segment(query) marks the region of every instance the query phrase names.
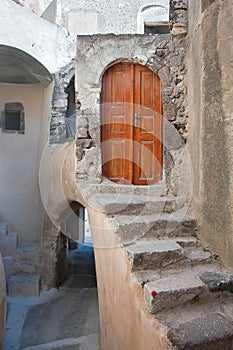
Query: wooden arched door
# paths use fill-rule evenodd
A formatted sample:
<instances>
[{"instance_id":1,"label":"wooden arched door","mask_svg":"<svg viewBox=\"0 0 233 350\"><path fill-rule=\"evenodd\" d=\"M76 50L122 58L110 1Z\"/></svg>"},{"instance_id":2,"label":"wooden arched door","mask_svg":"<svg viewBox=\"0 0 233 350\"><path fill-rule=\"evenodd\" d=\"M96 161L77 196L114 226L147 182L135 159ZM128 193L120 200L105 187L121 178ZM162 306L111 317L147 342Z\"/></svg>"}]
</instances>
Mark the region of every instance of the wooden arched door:
<instances>
[{"instance_id":1,"label":"wooden arched door","mask_svg":"<svg viewBox=\"0 0 233 350\"><path fill-rule=\"evenodd\" d=\"M161 92L160 80L158 76L146 67L138 64L128 63L118 63L108 69L105 73L103 77L101 100L101 131L103 175L112 181L126 184L143 185L149 185L154 184L162 179L162 115Z\"/></svg>"}]
</instances>

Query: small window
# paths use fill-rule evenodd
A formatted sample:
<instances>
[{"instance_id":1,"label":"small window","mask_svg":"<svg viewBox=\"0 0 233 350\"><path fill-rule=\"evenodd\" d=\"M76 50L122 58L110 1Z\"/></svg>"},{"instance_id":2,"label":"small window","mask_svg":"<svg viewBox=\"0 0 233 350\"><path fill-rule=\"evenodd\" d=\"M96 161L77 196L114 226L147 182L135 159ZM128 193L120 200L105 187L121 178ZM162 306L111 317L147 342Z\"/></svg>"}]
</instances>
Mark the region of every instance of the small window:
<instances>
[{"instance_id":1,"label":"small window","mask_svg":"<svg viewBox=\"0 0 233 350\"><path fill-rule=\"evenodd\" d=\"M20 129L20 122L21 112L13 111L5 111L5 130L12 130L19 131Z\"/></svg>"},{"instance_id":2,"label":"small window","mask_svg":"<svg viewBox=\"0 0 233 350\"><path fill-rule=\"evenodd\" d=\"M137 20L137 32L143 34L145 33L150 34L162 34L169 33L170 31L169 23L170 19L170 0L153 0L151 4L147 4L146 6L142 7L138 13Z\"/></svg>"},{"instance_id":3,"label":"small window","mask_svg":"<svg viewBox=\"0 0 233 350\"><path fill-rule=\"evenodd\" d=\"M18 103L12 102L14 103L7 103L6 102L4 111L1 114L1 122L2 132L7 133L13 133L24 134L25 124L24 108L22 104L23 103L16 102Z\"/></svg>"}]
</instances>

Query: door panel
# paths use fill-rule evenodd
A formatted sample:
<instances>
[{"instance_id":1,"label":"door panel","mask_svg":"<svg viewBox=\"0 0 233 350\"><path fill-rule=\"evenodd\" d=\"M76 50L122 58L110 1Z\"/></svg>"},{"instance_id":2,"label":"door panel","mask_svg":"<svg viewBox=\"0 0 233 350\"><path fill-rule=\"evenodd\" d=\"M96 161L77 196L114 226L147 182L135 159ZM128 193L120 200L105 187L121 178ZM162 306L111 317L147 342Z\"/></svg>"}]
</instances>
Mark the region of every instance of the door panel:
<instances>
[{"instance_id":1,"label":"door panel","mask_svg":"<svg viewBox=\"0 0 233 350\"><path fill-rule=\"evenodd\" d=\"M116 139L114 140L110 140L110 144L111 156L112 160L109 164L109 169L111 174L111 178L114 180L120 179L124 180L124 164L125 144L125 140L120 139Z\"/></svg>"},{"instance_id":2,"label":"door panel","mask_svg":"<svg viewBox=\"0 0 233 350\"><path fill-rule=\"evenodd\" d=\"M103 175L115 182L128 183L132 183L133 169L131 165L132 155L133 149L132 151L133 128L132 129L133 115L133 66L130 64L120 64L112 67L105 73L103 80L103 92L101 98L102 137L102 153ZM118 144L119 150L116 149Z\"/></svg>"},{"instance_id":3,"label":"door panel","mask_svg":"<svg viewBox=\"0 0 233 350\"><path fill-rule=\"evenodd\" d=\"M148 185L153 184L161 180L162 176L162 115L160 85L160 80L154 73L144 66L139 65L135 65L135 97L134 101L137 120L137 126L134 130L134 151L133 158L134 160L133 183L137 185Z\"/></svg>"},{"instance_id":4,"label":"door panel","mask_svg":"<svg viewBox=\"0 0 233 350\"><path fill-rule=\"evenodd\" d=\"M130 183L137 185L142 185L153 184L162 179L162 117L161 94L160 81L157 75L144 66L127 63L119 63L108 69L103 78L103 90L101 96L102 135L101 133L102 148L103 175L115 182Z\"/></svg>"},{"instance_id":5,"label":"door panel","mask_svg":"<svg viewBox=\"0 0 233 350\"><path fill-rule=\"evenodd\" d=\"M149 141L143 140L140 142L139 153L140 151L139 168L140 172L139 173L139 181L142 181L153 180L154 176L154 168L150 166L152 165L153 161L154 141Z\"/></svg>"}]
</instances>

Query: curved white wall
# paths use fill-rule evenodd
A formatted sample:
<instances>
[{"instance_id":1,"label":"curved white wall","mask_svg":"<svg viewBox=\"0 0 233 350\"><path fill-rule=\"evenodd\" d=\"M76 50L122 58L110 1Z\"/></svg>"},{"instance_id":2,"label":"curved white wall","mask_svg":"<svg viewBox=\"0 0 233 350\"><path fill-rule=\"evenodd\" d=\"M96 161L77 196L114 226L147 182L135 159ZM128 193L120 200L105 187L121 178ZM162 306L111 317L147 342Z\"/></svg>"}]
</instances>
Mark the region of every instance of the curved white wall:
<instances>
[{"instance_id":1,"label":"curved white wall","mask_svg":"<svg viewBox=\"0 0 233 350\"><path fill-rule=\"evenodd\" d=\"M57 27L54 25L40 18L29 10L17 4L10 0L0 0L0 7L1 18L0 25L0 44L15 47L27 53L36 59L50 71L48 72L54 72L56 68Z\"/></svg>"}]
</instances>

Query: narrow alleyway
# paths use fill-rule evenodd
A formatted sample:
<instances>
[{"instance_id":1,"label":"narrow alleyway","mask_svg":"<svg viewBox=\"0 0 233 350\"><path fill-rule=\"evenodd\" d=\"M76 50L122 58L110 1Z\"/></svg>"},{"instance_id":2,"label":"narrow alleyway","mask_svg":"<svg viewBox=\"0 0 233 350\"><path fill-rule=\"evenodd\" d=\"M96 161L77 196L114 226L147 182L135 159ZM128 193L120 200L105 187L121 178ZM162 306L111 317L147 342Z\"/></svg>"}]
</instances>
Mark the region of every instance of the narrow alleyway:
<instances>
[{"instance_id":1,"label":"narrow alleyway","mask_svg":"<svg viewBox=\"0 0 233 350\"><path fill-rule=\"evenodd\" d=\"M69 251L69 271L67 279L58 290L54 290L47 292L42 292L40 298L9 298L8 303L8 314L4 345L4 350L16 350L20 349L41 350L53 349L66 350L99 350L99 325L98 302L95 273L93 250L91 243L79 244L77 249Z\"/></svg>"}]
</instances>

